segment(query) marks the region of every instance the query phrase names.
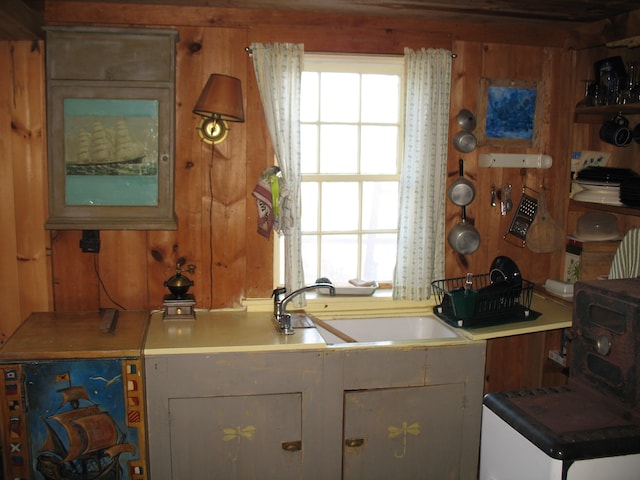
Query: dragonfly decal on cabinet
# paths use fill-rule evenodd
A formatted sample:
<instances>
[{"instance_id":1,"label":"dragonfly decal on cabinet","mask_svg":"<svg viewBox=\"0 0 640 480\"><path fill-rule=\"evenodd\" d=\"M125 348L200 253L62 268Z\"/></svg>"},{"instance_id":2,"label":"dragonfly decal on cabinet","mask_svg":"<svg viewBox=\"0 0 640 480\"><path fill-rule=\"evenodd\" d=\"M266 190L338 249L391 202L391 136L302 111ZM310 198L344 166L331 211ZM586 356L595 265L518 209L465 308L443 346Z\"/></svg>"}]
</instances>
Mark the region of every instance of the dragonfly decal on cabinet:
<instances>
[{"instance_id":1,"label":"dragonfly decal on cabinet","mask_svg":"<svg viewBox=\"0 0 640 480\"><path fill-rule=\"evenodd\" d=\"M407 421L403 422L401 427L390 426L388 427L389 435L389 439L393 439L402 436L403 442L403 448L401 453L394 452L394 456L399 459L403 458L406 454L407 450L407 436L410 435L416 436L420 435L420 423L415 422L409 425Z\"/></svg>"},{"instance_id":2,"label":"dragonfly decal on cabinet","mask_svg":"<svg viewBox=\"0 0 640 480\"><path fill-rule=\"evenodd\" d=\"M240 447L240 443L243 438L250 440L252 440L256 430L254 426L250 425L245 427L237 426L234 428L224 428L223 431L224 435L222 440L226 442L230 441L235 440L236 444L236 447L234 455L230 457L233 462L237 461L239 455Z\"/></svg>"}]
</instances>

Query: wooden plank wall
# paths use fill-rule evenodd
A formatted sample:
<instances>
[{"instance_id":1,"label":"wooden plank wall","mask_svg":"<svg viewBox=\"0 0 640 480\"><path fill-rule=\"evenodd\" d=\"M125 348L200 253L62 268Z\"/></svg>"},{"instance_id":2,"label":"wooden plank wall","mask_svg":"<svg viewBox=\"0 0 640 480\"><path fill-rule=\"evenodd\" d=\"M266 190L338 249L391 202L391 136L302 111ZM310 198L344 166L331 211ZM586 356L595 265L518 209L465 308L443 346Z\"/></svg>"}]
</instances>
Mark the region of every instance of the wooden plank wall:
<instances>
[{"instance_id":1,"label":"wooden plank wall","mask_svg":"<svg viewBox=\"0 0 640 480\"><path fill-rule=\"evenodd\" d=\"M44 94L43 43L27 41L2 41L0 45L0 63L4 65L0 80L0 205L0 223L2 227L0 238L0 302L3 306L3 314L0 320L0 345L30 312L36 310L51 310L53 301L49 251L49 237L43 228L46 213L47 183L45 157L46 152Z\"/></svg>"},{"instance_id":2,"label":"wooden plank wall","mask_svg":"<svg viewBox=\"0 0 640 480\"><path fill-rule=\"evenodd\" d=\"M518 262L525 276L536 282L561 273L561 254L534 255L501 239L509 221L488 205L490 184L512 183L516 194L521 185L548 185L551 213L560 223L565 221L571 111L574 100L570 74L573 57L564 46L567 35L564 31L451 22L268 12L234 9L131 5L114 7L108 4L59 1L48 2L46 17L49 24L177 28L180 36L177 47L176 150L176 209L179 220L178 231L102 231L100 254L82 253L78 245L81 231L50 231L51 257L45 258L50 234L43 229L46 208L45 153L42 132L23 137L23 147L7 143L5 131L10 118L24 111L24 106L9 105L6 91L28 80L28 94L21 101L40 107L32 121L43 121L44 80L42 44L36 53L20 41L18 54L10 54L12 42L0 44L0 59L17 64L15 76L1 76L3 101L0 112L2 123L2 199L15 211L3 223L37 245L38 251L24 256L37 259L38 269L22 275L25 265L16 261L17 241L3 236L0 252L3 259L3 298L26 297L34 284L39 286L38 295L24 303L9 302L12 322L1 320L2 332L7 333L32 310L52 308L59 310L89 310L116 305L129 309L159 309L166 290L162 283L173 274L174 264L181 258L196 265L193 290L199 309L237 305L242 297L268 297L272 289L272 243L256 234L256 206L250 194L262 170L273 163L273 153L265 125L251 61L244 48L252 42L302 42L308 51L402 54L404 46L450 48L458 57L453 61L451 137L456 133L455 115L460 108L478 109L478 81L482 77L540 81L545 86L541 151L554 157L554 167L548 171L527 171L522 178L519 170L478 169L476 156L483 151L496 151L485 146L465 156L467 174L476 184L478 196L468 210L483 238L480 250L464 259L447 250L447 276L485 272L495 255L510 255ZM228 139L214 150L201 142L195 129L198 119L190 112L210 72L234 75L242 80L247 122L233 125ZM23 167L26 154L32 163L27 173L39 181L35 194L25 195L29 182L15 167ZM449 154L449 183L457 177L459 153L451 147ZM448 204L447 225L449 229L459 221L459 210Z\"/></svg>"}]
</instances>

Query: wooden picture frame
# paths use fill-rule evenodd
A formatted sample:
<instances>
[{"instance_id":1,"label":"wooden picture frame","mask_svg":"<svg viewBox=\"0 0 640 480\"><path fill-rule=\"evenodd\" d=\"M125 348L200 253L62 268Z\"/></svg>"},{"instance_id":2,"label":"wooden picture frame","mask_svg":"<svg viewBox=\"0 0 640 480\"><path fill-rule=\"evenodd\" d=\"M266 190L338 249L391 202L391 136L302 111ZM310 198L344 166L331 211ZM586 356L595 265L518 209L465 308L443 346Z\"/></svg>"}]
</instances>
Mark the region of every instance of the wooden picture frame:
<instances>
[{"instance_id":1,"label":"wooden picture frame","mask_svg":"<svg viewBox=\"0 0 640 480\"><path fill-rule=\"evenodd\" d=\"M542 108L542 95L540 82L504 79L495 79L481 78L480 83L480 93L478 114L479 122L476 134L479 146L488 145L500 147L512 147L539 148L540 113Z\"/></svg>"},{"instance_id":2,"label":"wooden picture frame","mask_svg":"<svg viewBox=\"0 0 640 480\"><path fill-rule=\"evenodd\" d=\"M101 230L177 230L177 220L174 210L175 67L176 31L165 30L107 29L83 27L47 27L47 109L49 182L49 217L45 226L50 229Z\"/></svg>"}]
</instances>

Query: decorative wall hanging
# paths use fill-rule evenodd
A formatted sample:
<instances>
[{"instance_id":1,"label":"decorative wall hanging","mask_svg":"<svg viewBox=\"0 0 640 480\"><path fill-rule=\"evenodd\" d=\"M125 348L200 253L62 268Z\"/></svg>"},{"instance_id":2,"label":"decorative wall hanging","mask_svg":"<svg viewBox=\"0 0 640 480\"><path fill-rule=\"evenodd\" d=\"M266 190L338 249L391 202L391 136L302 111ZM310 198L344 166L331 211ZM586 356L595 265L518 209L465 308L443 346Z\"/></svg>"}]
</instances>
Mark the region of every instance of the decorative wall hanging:
<instances>
[{"instance_id":1,"label":"decorative wall hanging","mask_svg":"<svg viewBox=\"0 0 640 480\"><path fill-rule=\"evenodd\" d=\"M52 229L111 229L172 230L178 228L174 211L175 58L176 30L70 27L47 27L47 110L49 177L49 217L45 227Z\"/></svg>"},{"instance_id":2,"label":"decorative wall hanging","mask_svg":"<svg viewBox=\"0 0 640 480\"><path fill-rule=\"evenodd\" d=\"M477 136L479 145L538 148L539 144L540 114L543 105L541 83L536 81L502 80L482 78L480 82L479 117Z\"/></svg>"}]
</instances>

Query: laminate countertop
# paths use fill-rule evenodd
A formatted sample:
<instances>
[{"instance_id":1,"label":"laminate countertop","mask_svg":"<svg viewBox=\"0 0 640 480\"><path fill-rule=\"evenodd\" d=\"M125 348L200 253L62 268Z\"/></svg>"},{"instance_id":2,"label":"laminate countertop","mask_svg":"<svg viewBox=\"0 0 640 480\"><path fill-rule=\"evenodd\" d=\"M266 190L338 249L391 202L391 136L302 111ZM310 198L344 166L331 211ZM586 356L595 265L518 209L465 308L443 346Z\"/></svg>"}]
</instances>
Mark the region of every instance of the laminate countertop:
<instances>
[{"instance_id":1,"label":"laminate countertop","mask_svg":"<svg viewBox=\"0 0 640 480\"><path fill-rule=\"evenodd\" d=\"M327 347L325 341L315 328L296 328L294 335L282 335L277 332L272 318L273 312L247 312L243 310L225 309L210 311L196 311L195 320L163 320L163 312L154 312L151 317L144 350L145 355L257 351L315 349Z\"/></svg>"},{"instance_id":2,"label":"laminate countertop","mask_svg":"<svg viewBox=\"0 0 640 480\"><path fill-rule=\"evenodd\" d=\"M209 310L196 311L196 320L173 320L163 321L163 312L153 312L151 316L144 349L144 355L163 355L170 354L257 351L277 351L307 349L323 349L329 346L313 324L294 324L295 335L282 335L277 332L272 319L272 312L248 312L242 309ZM462 343L564 328L571 326L572 312L570 304L555 301L534 293L531 308L542 314L537 319L481 328L467 329L455 329L460 336L456 339L445 339L435 342L431 340L418 340L389 342L347 343L338 345L342 348L352 346L372 348L383 346L387 348L420 344Z\"/></svg>"}]
</instances>

